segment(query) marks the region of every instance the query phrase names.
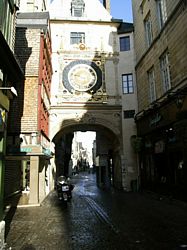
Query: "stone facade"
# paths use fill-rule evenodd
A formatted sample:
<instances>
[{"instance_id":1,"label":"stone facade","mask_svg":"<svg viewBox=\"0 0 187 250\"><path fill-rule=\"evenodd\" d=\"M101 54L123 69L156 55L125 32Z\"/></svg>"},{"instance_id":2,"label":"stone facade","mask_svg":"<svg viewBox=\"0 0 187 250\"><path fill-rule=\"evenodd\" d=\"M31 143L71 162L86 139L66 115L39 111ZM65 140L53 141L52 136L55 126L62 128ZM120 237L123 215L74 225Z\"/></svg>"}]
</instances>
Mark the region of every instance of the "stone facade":
<instances>
[{"instance_id":1,"label":"stone facade","mask_svg":"<svg viewBox=\"0 0 187 250\"><path fill-rule=\"evenodd\" d=\"M142 140L139 146L140 154L142 185L149 188L172 195L178 198L185 199L186 161L186 157L184 151L186 144L179 134L180 134L183 128L179 126L186 118L186 98L187 76L187 64L185 63L187 55L186 41L187 37L187 9L186 1L172 1L168 0L154 1L133 1L133 10L135 30L136 72L137 82L138 104L139 111L136 116L138 135ZM180 166L180 162L185 163ZM186 132L183 136L186 137Z\"/></svg>"},{"instance_id":2,"label":"stone facade","mask_svg":"<svg viewBox=\"0 0 187 250\"><path fill-rule=\"evenodd\" d=\"M159 59L162 54L167 50L169 51L169 58L170 70L172 79L171 83L171 87L174 88L180 83L182 82L185 77L186 67L187 67L185 63L186 59L186 47L185 45L187 36L186 27L186 9L184 1L166 1L167 15L167 19L165 24L162 30L159 25L159 21L157 7L155 1L133 1L134 17L134 22L136 27L135 36L136 60L136 72L138 84L138 89L139 111L147 108L151 104L150 99L149 87L147 83L147 73L154 64L155 69L156 95L157 100L165 94L163 89L161 76L160 69L160 63ZM151 11L152 42L149 47L146 43L146 39L145 34L144 23L147 16Z\"/></svg>"},{"instance_id":3,"label":"stone facade","mask_svg":"<svg viewBox=\"0 0 187 250\"><path fill-rule=\"evenodd\" d=\"M134 73L133 66L134 61L133 52L133 44L132 27L128 35L126 30L118 36L118 30L121 24L121 20L113 21L110 14L99 1L92 1L84 0L85 6L83 15L78 17L72 16L71 7L71 1L62 1L61 3L54 1L51 3L50 8L52 43L52 53L53 73L51 99L51 107L50 138L56 143L66 131L73 131L92 130L98 133L97 138L102 138L103 130L107 131L107 136L112 138L112 143L108 147L104 155L104 161L102 152L97 152L97 156L101 159L99 167L108 168L107 163L110 157L108 151L113 152L113 157L115 181L114 186L130 191L130 183L132 179L137 178L136 164L135 157L130 148L130 136L136 132L133 119L130 119L126 124L123 118L123 109L132 109L136 110L136 91L131 95L123 95L122 90L122 74ZM85 90L79 90L77 85L73 86L73 78L79 82L84 81L77 77L73 72L79 72L76 66L71 68L71 65L81 65L80 68L85 68L85 62L90 65L94 65L96 72L100 71L103 76L99 85L95 85ZM120 49L119 38L125 34L131 37L132 50L128 52L119 53ZM98 139L96 142L106 148L107 140L103 141ZM82 36L81 41L75 42L77 35ZM125 136L125 129L128 129L128 135ZM97 12L93 12L92 9L97 9Z\"/></svg>"}]
</instances>

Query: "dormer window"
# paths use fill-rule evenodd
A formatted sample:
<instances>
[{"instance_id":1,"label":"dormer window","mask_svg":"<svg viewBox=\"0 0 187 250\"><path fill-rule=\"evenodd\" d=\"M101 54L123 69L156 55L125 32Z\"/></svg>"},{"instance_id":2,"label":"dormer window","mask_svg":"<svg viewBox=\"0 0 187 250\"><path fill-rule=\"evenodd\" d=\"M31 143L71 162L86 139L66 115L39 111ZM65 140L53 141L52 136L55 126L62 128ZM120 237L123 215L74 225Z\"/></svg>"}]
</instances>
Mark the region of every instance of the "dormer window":
<instances>
[{"instance_id":1,"label":"dormer window","mask_svg":"<svg viewBox=\"0 0 187 250\"><path fill-rule=\"evenodd\" d=\"M71 15L75 17L82 17L84 13L85 5L85 4L83 0L72 0L71 5Z\"/></svg>"}]
</instances>

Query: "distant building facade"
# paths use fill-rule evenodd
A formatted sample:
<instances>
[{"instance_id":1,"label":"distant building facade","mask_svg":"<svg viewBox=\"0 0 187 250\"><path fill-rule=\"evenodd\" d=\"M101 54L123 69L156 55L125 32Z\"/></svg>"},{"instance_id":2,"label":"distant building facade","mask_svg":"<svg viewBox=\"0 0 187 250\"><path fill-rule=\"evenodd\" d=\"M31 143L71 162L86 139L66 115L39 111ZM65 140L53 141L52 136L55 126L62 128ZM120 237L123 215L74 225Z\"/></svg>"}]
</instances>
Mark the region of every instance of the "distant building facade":
<instances>
[{"instance_id":1,"label":"distant building facade","mask_svg":"<svg viewBox=\"0 0 187 250\"><path fill-rule=\"evenodd\" d=\"M186 199L187 181L187 163L186 152L187 146L186 142L187 134L186 126L187 118L187 101L186 97L187 85L187 49L186 45L187 37L187 9L186 1L162 0L151 1L143 0L132 0L135 31L134 34L135 40L136 62L137 91L138 95L138 105L139 111L136 115L136 121L138 133L140 156L141 184L143 188L147 188L182 199Z\"/></svg>"}]
</instances>

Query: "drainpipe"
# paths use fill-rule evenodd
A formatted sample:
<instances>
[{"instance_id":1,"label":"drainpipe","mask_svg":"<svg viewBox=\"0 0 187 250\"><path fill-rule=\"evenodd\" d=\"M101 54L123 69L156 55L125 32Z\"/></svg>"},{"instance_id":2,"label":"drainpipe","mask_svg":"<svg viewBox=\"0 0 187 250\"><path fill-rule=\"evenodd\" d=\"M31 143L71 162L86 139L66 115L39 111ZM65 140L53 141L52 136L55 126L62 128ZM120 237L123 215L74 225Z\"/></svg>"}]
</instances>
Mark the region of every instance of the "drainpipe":
<instances>
[{"instance_id":1,"label":"drainpipe","mask_svg":"<svg viewBox=\"0 0 187 250\"><path fill-rule=\"evenodd\" d=\"M43 59L44 43L44 35L45 34L41 33L40 40L40 52L39 69L38 86L38 142L41 143L41 114L42 110L41 103L41 98L42 82L42 78L43 66L42 68L43 64Z\"/></svg>"}]
</instances>

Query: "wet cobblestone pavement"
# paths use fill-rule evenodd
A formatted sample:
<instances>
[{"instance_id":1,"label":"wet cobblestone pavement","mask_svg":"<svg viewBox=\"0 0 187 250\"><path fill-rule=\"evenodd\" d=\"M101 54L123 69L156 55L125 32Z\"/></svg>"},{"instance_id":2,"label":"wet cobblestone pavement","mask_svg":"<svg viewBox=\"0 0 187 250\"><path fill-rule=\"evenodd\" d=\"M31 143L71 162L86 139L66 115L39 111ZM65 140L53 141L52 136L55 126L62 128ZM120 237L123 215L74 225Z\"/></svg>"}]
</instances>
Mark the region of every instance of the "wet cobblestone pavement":
<instances>
[{"instance_id":1,"label":"wet cobblestone pavement","mask_svg":"<svg viewBox=\"0 0 187 250\"><path fill-rule=\"evenodd\" d=\"M59 202L55 192L51 192L40 207L21 208L17 208L9 226L7 229L6 249L25 250L108 250L126 250L130 249L157 250L187 249L187 204L166 199L160 199L155 195L144 193L127 193L112 190L108 191L101 190L96 187L95 180L95 176L91 174L81 174L71 179L75 185L72 201L65 207Z\"/></svg>"}]
</instances>

